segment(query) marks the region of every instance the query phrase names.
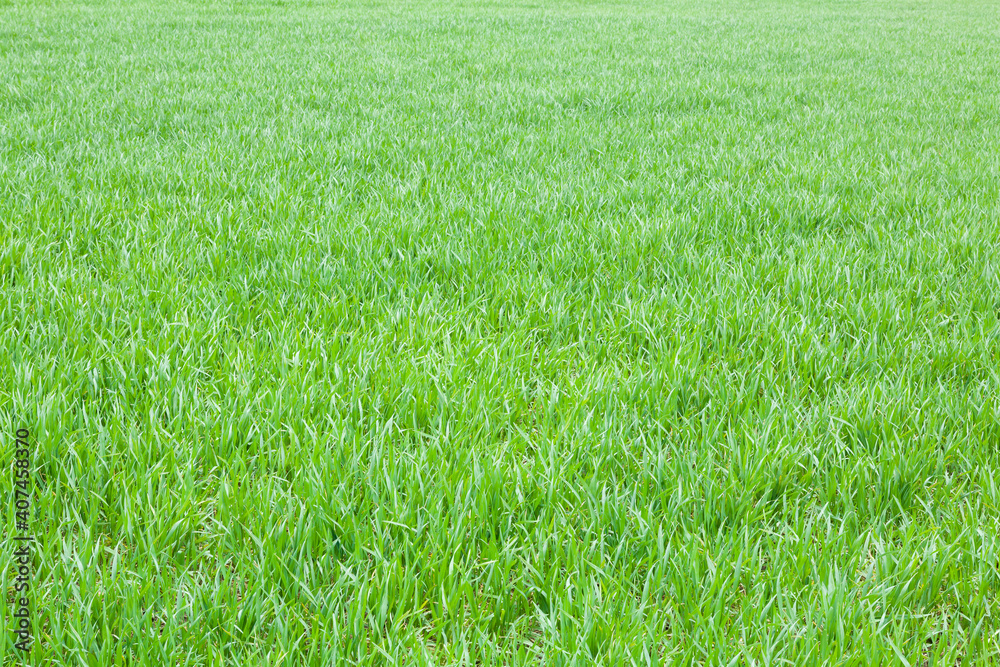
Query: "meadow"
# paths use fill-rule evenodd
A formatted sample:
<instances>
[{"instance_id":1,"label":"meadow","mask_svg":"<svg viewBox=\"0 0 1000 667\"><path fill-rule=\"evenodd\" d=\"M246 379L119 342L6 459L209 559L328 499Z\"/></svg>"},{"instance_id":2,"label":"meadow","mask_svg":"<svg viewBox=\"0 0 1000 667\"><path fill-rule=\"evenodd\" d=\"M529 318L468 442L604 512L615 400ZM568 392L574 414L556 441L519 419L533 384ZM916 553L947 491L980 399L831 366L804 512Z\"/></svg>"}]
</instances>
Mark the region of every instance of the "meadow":
<instances>
[{"instance_id":1,"label":"meadow","mask_svg":"<svg viewBox=\"0 0 1000 667\"><path fill-rule=\"evenodd\" d=\"M0 0L0 465L11 469L17 428L32 431L35 644L27 656L13 648L14 495L4 473L0 662L60 665L983 665L1000 662L1000 339L1000 2L928 0L640 0L631 3L554 0L276 1Z\"/></svg>"}]
</instances>

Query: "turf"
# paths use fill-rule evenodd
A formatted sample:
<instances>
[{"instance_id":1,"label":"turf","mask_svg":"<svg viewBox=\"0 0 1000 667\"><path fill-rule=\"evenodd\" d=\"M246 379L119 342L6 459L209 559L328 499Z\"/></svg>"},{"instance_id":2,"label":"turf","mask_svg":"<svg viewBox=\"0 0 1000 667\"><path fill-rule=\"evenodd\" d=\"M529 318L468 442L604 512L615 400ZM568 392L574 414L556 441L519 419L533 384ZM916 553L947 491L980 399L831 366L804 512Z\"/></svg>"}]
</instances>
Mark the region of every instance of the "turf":
<instances>
[{"instance_id":1,"label":"turf","mask_svg":"<svg viewBox=\"0 0 1000 667\"><path fill-rule=\"evenodd\" d=\"M998 465L1000 368L1000 5L993 1L575 2L97 2L0 0L0 464L12 466L16 428L33 432L35 665L310 665L995 664L1000 652L1000 566ZM14 502L5 473L1 625L12 627ZM2 665L22 659L5 629Z\"/></svg>"}]
</instances>

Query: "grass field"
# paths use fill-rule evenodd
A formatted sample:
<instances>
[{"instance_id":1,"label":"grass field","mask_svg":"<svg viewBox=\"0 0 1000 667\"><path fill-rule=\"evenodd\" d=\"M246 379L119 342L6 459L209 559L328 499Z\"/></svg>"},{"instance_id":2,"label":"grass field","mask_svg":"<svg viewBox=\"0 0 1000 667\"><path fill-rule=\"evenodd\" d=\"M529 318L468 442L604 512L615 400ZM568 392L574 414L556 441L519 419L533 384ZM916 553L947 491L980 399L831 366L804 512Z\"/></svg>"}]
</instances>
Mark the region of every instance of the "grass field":
<instances>
[{"instance_id":1,"label":"grass field","mask_svg":"<svg viewBox=\"0 0 1000 667\"><path fill-rule=\"evenodd\" d=\"M2 664L75 665L995 665L1000 653L1000 3L933 0L734 2L699 0L605 4L590 2L101 2L0 0L0 464L13 467L15 429L32 431L35 643L30 657L13 648L14 498L4 473Z\"/></svg>"}]
</instances>

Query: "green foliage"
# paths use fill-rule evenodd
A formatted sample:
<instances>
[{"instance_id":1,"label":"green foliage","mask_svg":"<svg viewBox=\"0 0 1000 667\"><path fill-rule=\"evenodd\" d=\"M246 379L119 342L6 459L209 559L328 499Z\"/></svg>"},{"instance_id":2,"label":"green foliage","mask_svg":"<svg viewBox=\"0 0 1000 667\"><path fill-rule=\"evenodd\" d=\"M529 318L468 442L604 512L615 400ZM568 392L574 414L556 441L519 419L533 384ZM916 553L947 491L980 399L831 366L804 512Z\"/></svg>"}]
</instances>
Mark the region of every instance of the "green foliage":
<instances>
[{"instance_id":1,"label":"green foliage","mask_svg":"<svg viewBox=\"0 0 1000 667\"><path fill-rule=\"evenodd\" d=\"M1000 162L998 5L991 2L581 2L356 2L0 2L0 429L0 463L9 470L17 427L34 433L36 665L771 665L994 664L999 659L1000 543L998 538ZM12 634L3 633L2 665L15 662ZM3 567L1 586L11 601L13 567Z\"/></svg>"}]
</instances>

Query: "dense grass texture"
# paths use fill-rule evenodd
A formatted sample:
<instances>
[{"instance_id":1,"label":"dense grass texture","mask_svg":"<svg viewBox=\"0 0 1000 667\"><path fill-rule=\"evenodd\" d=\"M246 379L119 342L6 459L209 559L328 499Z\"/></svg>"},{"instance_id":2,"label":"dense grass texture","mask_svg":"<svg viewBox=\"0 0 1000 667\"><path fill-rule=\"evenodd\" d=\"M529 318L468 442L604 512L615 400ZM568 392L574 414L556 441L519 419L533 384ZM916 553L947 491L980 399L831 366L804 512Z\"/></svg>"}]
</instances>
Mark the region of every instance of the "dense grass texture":
<instances>
[{"instance_id":1,"label":"dense grass texture","mask_svg":"<svg viewBox=\"0 0 1000 667\"><path fill-rule=\"evenodd\" d=\"M0 0L0 465L10 471L17 427L33 431L36 641L30 660L36 665L974 665L1000 661L1000 374L1000 4L992 1L572 2L101 2ZM2 665L20 660L12 634L14 501L4 472Z\"/></svg>"}]
</instances>

